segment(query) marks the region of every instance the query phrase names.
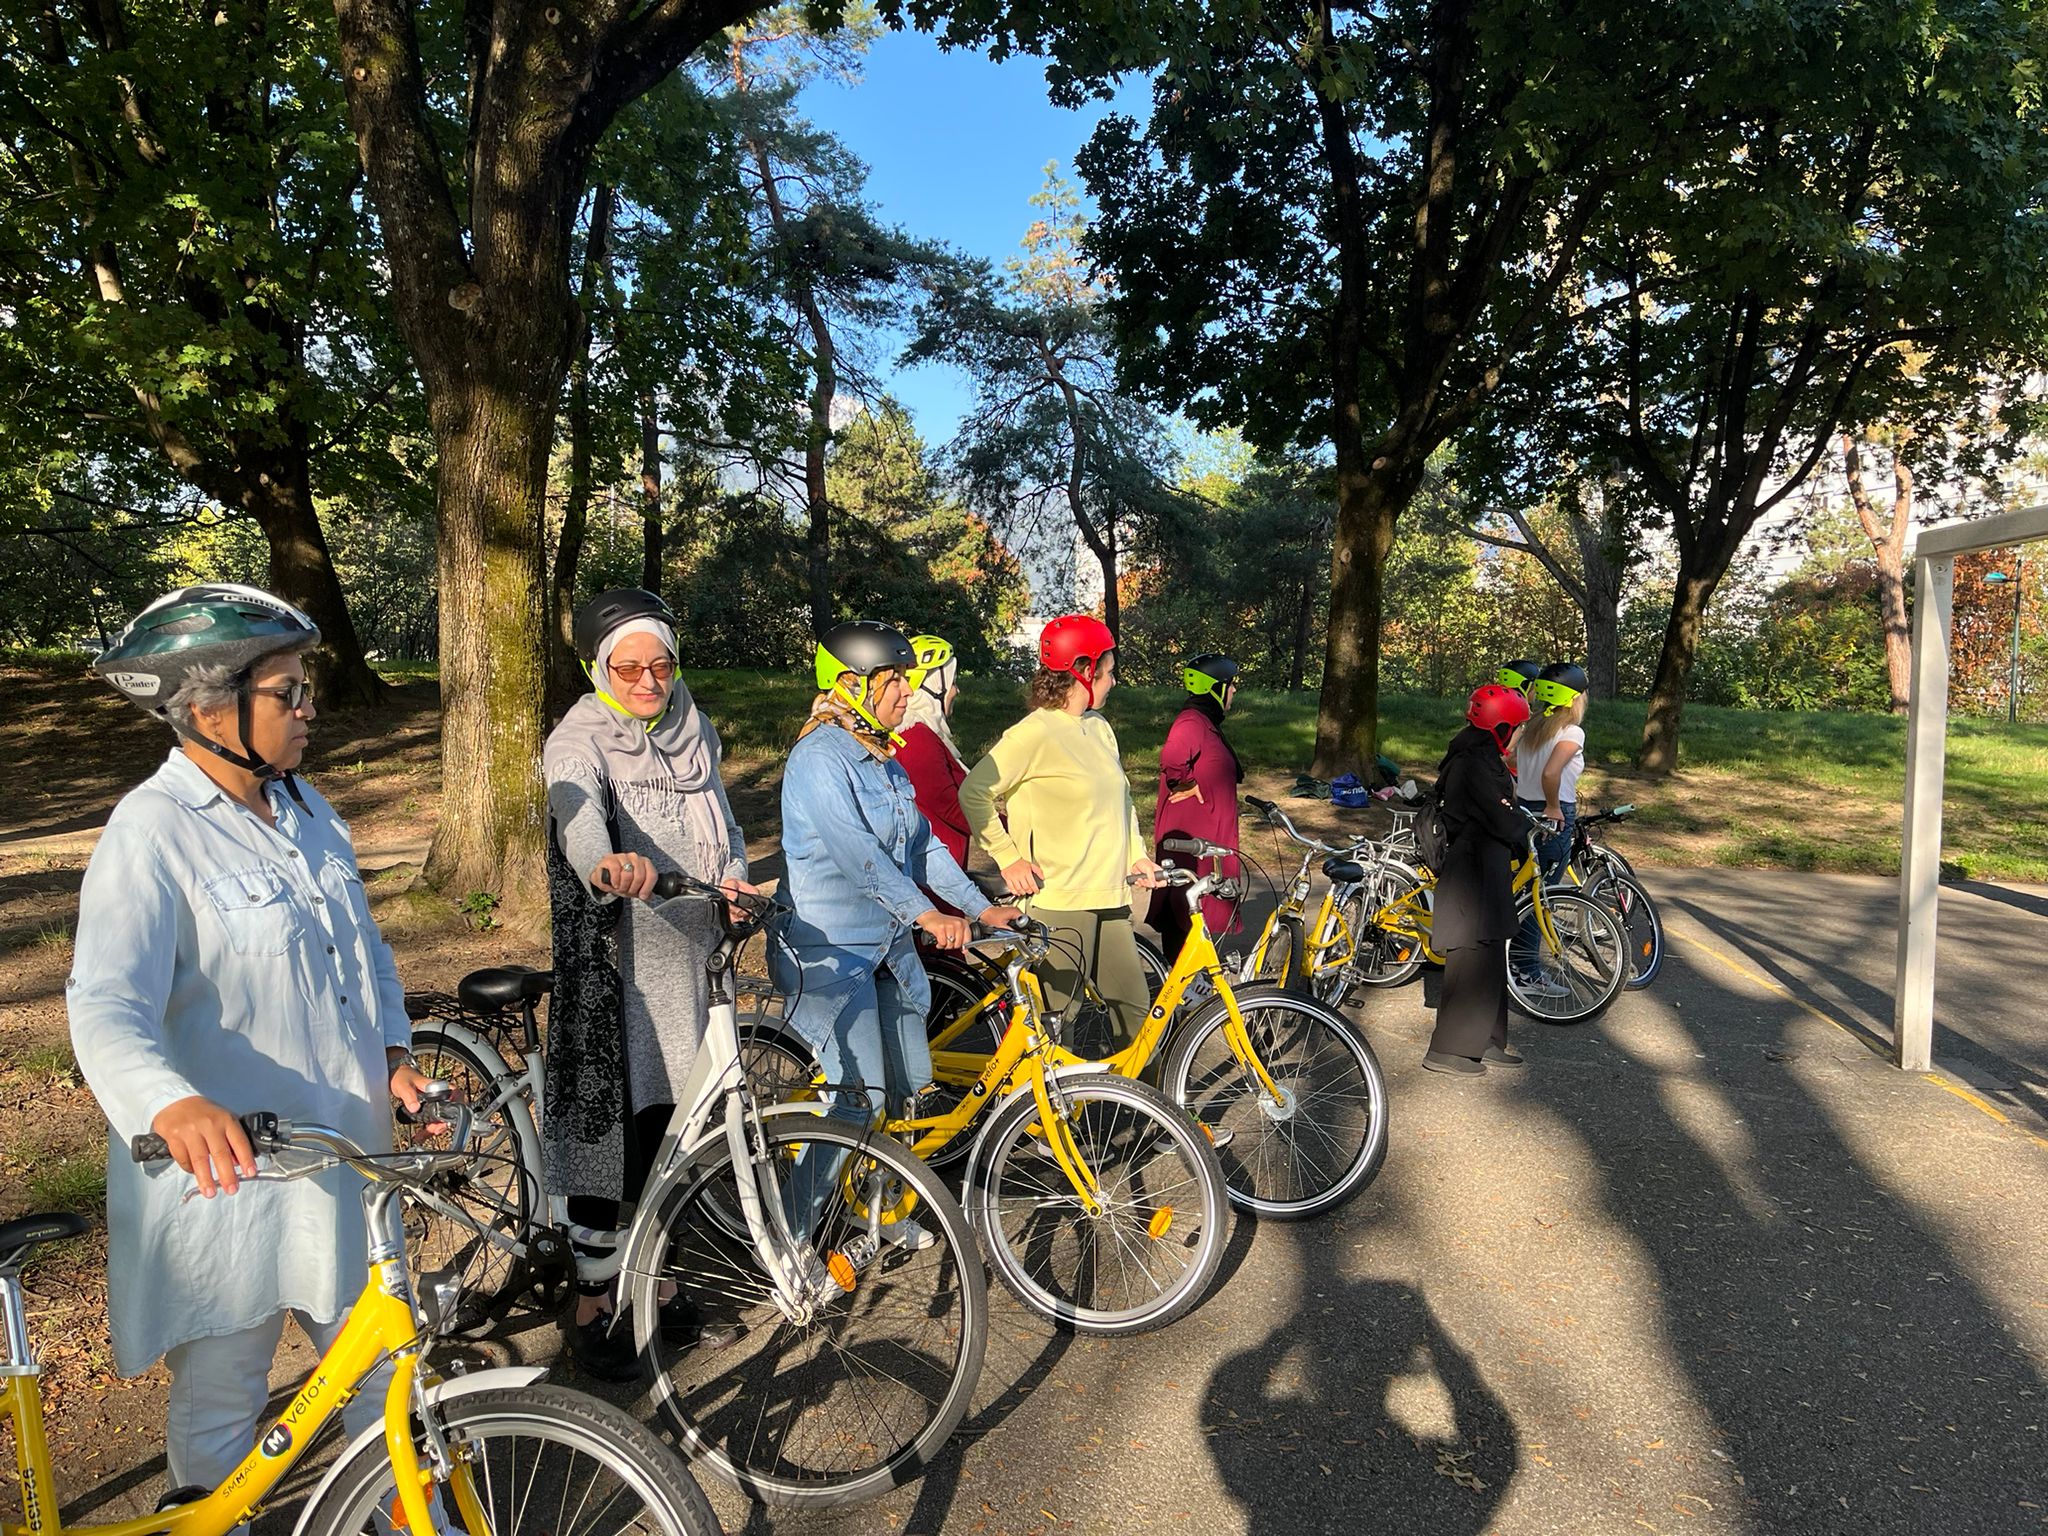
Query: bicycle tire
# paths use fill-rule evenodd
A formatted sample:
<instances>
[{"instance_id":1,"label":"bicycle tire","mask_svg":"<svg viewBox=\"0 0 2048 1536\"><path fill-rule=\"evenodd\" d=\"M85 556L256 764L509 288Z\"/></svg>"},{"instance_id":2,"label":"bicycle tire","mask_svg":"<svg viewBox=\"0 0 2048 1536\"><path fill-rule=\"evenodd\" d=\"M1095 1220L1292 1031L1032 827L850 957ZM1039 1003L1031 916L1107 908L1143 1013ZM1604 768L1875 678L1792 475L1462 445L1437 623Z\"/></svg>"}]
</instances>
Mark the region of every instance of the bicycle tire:
<instances>
[{"instance_id":1,"label":"bicycle tire","mask_svg":"<svg viewBox=\"0 0 2048 1536\"><path fill-rule=\"evenodd\" d=\"M1346 979L1354 985L1382 989L1404 985L1419 973L1427 957L1427 945L1417 935L1393 931L1368 921L1364 906L1370 898L1373 912L1380 912L1423 886L1420 877L1401 867L1389 865L1374 871L1358 896L1358 911L1348 919L1354 938L1354 951Z\"/></svg>"},{"instance_id":2,"label":"bicycle tire","mask_svg":"<svg viewBox=\"0 0 2048 1536\"><path fill-rule=\"evenodd\" d=\"M1541 1022L1562 1025L1584 1022L1602 1013L1622 990L1628 976L1627 935L1617 914L1607 904L1574 891L1546 887L1544 897L1562 945L1558 953L1540 957L1546 971L1545 980L1568 989L1563 997L1539 994L1522 975L1511 944L1508 967L1509 995L1518 1011ZM1527 896L1518 903L1518 918L1527 919L1532 907Z\"/></svg>"},{"instance_id":3,"label":"bicycle tire","mask_svg":"<svg viewBox=\"0 0 2048 1536\"><path fill-rule=\"evenodd\" d=\"M441 1405L436 1416L451 1449L467 1462L475 1492L487 1511L503 1511L487 1528L512 1536L529 1507L553 1517L571 1509L603 1517L588 1528L589 1536L613 1536L623 1528L656 1536L715 1536L721 1528L704 1494L678 1456L647 1427L610 1404L555 1385L540 1383L464 1394ZM380 1437L365 1441L336 1472L304 1519L307 1536L389 1536L396 1484L387 1449ZM576 1496L571 1476L586 1462L594 1473L608 1473L615 1491L596 1498L597 1484ZM639 1501L641 1518L620 1520L619 1494ZM558 1519L547 1524L551 1536L581 1536Z\"/></svg>"},{"instance_id":4,"label":"bicycle tire","mask_svg":"<svg viewBox=\"0 0 2048 1536\"><path fill-rule=\"evenodd\" d=\"M785 1318L751 1243L729 1239L700 1208L706 1201L738 1203L729 1149L719 1136L653 1194L657 1213L628 1258L635 1341L660 1421L692 1458L757 1502L788 1508L822 1508L870 1500L914 1477L963 1420L981 1371L988 1331L987 1276L968 1221L938 1175L895 1141L813 1113L794 1111L764 1120L762 1165L783 1177L801 1155L829 1143L860 1160L836 1184L843 1193L867 1168L937 1241L915 1253L883 1245L870 1278L805 1325ZM665 1339L658 1326L660 1289L670 1280L705 1314L740 1324L741 1338L725 1349L705 1350ZM820 1229L838 1252L863 1219L843 1199L823 1216ZM880 1323L881 1338L848 1343L861 1318ZM881 1398L893 1393L905 1414L892 1427ZM885 1354L886 1369L868 1363ZM861 1415L850 1432L847 1413Z\"/></svg>"},{"instance_id":5,"label":"bicycle tire","mask_svg":"<svg viewBox=\"0 0 2048 1536\"><path fill-rule=\"evenodd\" d=\"M1098 1336L1127 1336L1163 1327L1199 1305L1214 1284L1228 1236L1228 1198L1216 1152L1191 1118L1150 1085L1109 1074L1067 1071L1050 1088L1105 1198L1099 1215L1087 1215L1063 1166L1039 1148L1036 1096L1021 1091L995 1112L977 1145L967 1178L966 1208L999 1279L1025 1307L1066 1330ZM1139 1294L1132 1300L1110 1306L1109 1286L1126 1279Z\"/></svg>"},{"instance_id":6,"label":"bicycle tire","mask_svg":"<svg viewBox=\"0 0 2048 1536\"><path fill-rule=\"evenodd\" d=\"M460 1288L450 1333L475 1332L499 1319L536 1273L509 1244L526 1239L543 1207L544 1162L538 1129L526 1091L509 1089L517 1071L492 1045L467 1028L444 1021L414 1032L412 1053L425 1076L451 1082L472 1110L469 1148L489 1155L472 1169L436 1175L430 1186L472 1215L481 1231L416 1201L406 1202L407 1260L415 1284L426 1273L445 1270L456 1275ZM395 1126L398 1143L445 1149L451 1133L427 1137L422 1128L401 1123Z\"/></svg>"},{"instance_id":7,"label":"bicycle tire","mask_svg":"<svg viewBox=\"0 0 2048 1536\"><path fill-rule=\"evenodd\" d=\"M1168 1094L1215 1135L1230 1201L1263 1217L1291 1220L1320 1215L1350 1200L1376 1177L1388 1151L1388 1093L1377 1057L1361 1031L1332 1008L1269 988L1235 988L1235 1002L1268 1073L1291 1101L1269 1109L1259 1087L1239 1063L1225 1034L1229 1012L1220 997L1203 1009L1176 1035L1160 1076Z\"/></svg>"},{"instance_id":8,"label":"bicycle tire","mask_svg":"<svg viewBox=\"0 0 2048 1536\"><path fill-rule=\"evenodd\" d=\"M1618 874L1613 877L1614 904L1628 935L1630 974L1624 985L1630 990L1650 986L1660 972L1665 950L1665 939L1661 916L1654 901L1638 879L1628 875Z\"/></svg>"}]
</instances>

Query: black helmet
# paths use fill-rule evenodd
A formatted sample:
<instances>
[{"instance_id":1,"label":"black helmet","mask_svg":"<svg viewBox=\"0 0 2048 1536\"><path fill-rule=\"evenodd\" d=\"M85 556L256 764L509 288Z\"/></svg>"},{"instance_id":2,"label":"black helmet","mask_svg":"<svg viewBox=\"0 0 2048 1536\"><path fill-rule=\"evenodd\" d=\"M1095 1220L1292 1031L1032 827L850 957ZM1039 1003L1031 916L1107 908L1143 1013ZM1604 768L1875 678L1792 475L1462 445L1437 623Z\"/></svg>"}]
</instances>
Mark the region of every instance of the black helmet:
<instances>
[{"instance_id":1,"label":"black helmet","mask_svg":"<svg viewBox=\"0 0 2048 1536\"><path fill-rule=\"evenodd\" d=\"M675 613L660 595L641 588L622 588L603 591L582 605L575 613L572 628L574 648L578 657L587 664L595 664L599 647L607 636L626 623L639 619L652 619L674 628L679 624Z\"/></svg>"},{"instance_id":2,"label":"black helmet","mask_svg":"<svg viewBox=\"0 0 2048 1536\"><path fill-rule=\"evenodd\" d=\"M1541 664L1531 659L1522 658L1509 661L1503 664L1499 670L1495 681L1501 686L1524 692L1543 670Z\"/></svg>"},{"instance_id":3,"label":"black helmet","mask_svg":"<svg viewBox=\"0 0 2048 1536\"><path fill-rule=\"evenodd\" d=\"M1203 652L1189 659L1184 665L1182 677L1185 689L1191 694L1214 696L1220 704L1229 684L1241 671L1240 664L1226 654Z\"/></svg>"},{"instance_id":4,"label":"black helmet","mask_svg":"<svg viewBox=\"0 0 2048 1536\"><path fill-rule=\"evenodd\" d=\"M830 689L843 676L851 672L865 678L878 671L894 668L908 673L918 666L917 654L907 638L898 629L875 620L857 620L836 624L818 638L813 670L819 689Z\"/></svg>"},{"instance_id":5,"label":"black helmet","mask_svg":"<svg viewBox=\"0 0 2048 1536\"><path fill-rule=\"evenodd\" d=\"M1540 707L1545 714L1551 714L1570 707L1575 700L1587 691L1589 684L1588 675L1581 665L1570 663L1554 663L1543 668L1528 690L1532 703Z\"/></svg>"}]
</instances>

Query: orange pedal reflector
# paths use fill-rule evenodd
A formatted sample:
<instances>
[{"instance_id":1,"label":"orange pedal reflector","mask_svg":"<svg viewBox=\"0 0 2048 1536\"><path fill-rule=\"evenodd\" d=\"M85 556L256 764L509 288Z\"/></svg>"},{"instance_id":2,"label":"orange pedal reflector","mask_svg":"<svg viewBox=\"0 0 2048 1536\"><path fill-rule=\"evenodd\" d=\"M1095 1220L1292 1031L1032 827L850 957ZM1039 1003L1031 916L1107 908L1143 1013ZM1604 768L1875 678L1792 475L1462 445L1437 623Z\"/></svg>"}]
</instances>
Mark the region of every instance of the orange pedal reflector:
<instances>
[{"instance_id":1,"label":"orange pedal reflector","mask_svg":"<svg viewBox=\"0 0 2048 1536\"><path fill-rule=\"evenodd\" d=\"M1215 1142L1215 1131L1207 1122L1196 1121L1203 1133L1212 1144Z\"/></svg>"},{"instance_id":2,"label":"orange pedal reflector","mask_svg":"<svg viewBox=\"0 0 2048 1536\"><path fill-rule=\"evenodd\" d=\"M1175 1212L1171 1206L1165 1206L1158 1209L1148 1223L1148 1232L1150 1237L1155 1240L1163 1239L1172 1226Z\"/></svg>"},{"instance_id":3,"label":"orange pedal reflector","mask_svg":"<svg viewBox=\"0 0 2048 1536\"><path fill-rule=\"evenodd\" d=\"M835 1251L830 1256L827 1262L828 1271L835 1283L844 1291L850 1293L856 1288L856 1272L851 1262L842 1251Z\"/></svg>"}]
</instances>

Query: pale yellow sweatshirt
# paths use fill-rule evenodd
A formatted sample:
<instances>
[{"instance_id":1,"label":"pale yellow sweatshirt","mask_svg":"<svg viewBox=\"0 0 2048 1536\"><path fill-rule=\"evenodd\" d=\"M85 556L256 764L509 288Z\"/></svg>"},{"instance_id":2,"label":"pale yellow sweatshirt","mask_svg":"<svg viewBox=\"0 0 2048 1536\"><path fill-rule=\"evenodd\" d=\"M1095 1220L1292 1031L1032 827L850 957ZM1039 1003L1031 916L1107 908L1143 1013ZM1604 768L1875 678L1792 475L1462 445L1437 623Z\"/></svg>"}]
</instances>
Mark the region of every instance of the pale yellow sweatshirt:
<instances>
[{"instance_id":1,"label":"pale yellow sweatshirt","mask_svg":"<svg viewBox=\"0 0 2048 1536\"><path fill-rule=\"evenodd\" d=\"M1078 717L1060 709L1036 709L1009 729L969 773L959 790L962 809L977 841L1003 867L1027 857L1039 864L1044 884L1031 903L1054 911L1128 907L1132 900L1127 880L1134 862L1147 854L1113 729L1101 715L1091 712Z\"/></svg>"}]
</instances>

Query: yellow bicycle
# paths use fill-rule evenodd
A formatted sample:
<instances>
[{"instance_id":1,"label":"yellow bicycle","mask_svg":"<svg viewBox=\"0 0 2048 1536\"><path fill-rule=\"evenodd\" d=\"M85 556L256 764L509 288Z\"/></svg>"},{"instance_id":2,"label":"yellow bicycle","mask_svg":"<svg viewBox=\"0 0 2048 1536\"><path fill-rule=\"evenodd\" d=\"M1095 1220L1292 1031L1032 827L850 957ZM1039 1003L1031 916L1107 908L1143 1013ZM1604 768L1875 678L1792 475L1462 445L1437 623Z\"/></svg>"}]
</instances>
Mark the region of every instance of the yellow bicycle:
<instances>
[{"instance_id":1,"label":"yellow bicycle","mask_svg":"<svg viewBox=\"0 0 2048 1536\"><path fill-rule=\"evenodd\" d=\"M1509 995L1519 1012L1547 1023L1570 1024L1592 1019L1610 1005L1630 977L1629 939L1622 921L1610 906L1566 886L1546 886L1539 877L1538 842L1548 825L1524 810L1530 829L1526 852L1514 867L1513 886L1522 933L1535 935L1533 943L1512 942L1509 951ZM1431 944L1435 874L1425 866L1406 864L1382 852L1365 870L1358 928L1373 935L1379 953L1400 952L1410 974L1424 962L1443 963Z\"/></svg>"},{"instance_id":2,"label":"yellow bicycle","mask_svg":"<svg viewBox=\"0 0 2048 1536\"><path fill-rule=\"evenodd\" d=\"M1097 1063L1052 1042L1050 1063L1136 1081L1165 1047L1159 1077L1167 1098L1201 1125L1217 1145L1231 1203L1272 1218L1302 1218L1333 1209L1368 1184L1383 1162L1387 1146L1387 1096L1381 1069L1367 1040L1347 1019L1317 1001L1268 986L1242 986L1233 981L1202 916L1201 899L1208 894L1234 895L1234 884L1217 875L1168 868L1164 876L1185 893L1192 915L1189 935L1130 1045ZM1000 1084L1001 1049L992 1058L984 1042L1001 994L992 990L975 997L941 1023L932 1040L935 1079L941 1095L957 1095L964 1106ZM1210 861L1229 851L1200 839L1176 838L1167 847ZM1197 986L1212 994L1182 1015L1182 1005Z\"/></svg>"},{"instance_id":3,"label":"yellow bicycle","mask_svg":"<svg viewBox=\"0 0 2048 1536\"><path fill-rule=\"evenodd\" d=\"M4 1324L6 1357L0 1364L0 1405L15 1434L24 1523L0 1525L3 1536L49 1536L89 1531L101 1536L222 1536L255 1517L327 1423L390 1360L383 1421L348 1444L306 1502L294 1536L388 1536L395 1530L451 1536L511 1536L527 1528L555 1536L610 1536L625 1530L670 1536L710 1536L720 1530L712 1510L680 1460L648 1430L611 1405L540 1381L542 1367L491 1369L442 1381L427 1362L431 1344L453 1301L438 1288L412 1288L395 1218L398 1199L473 1153L423 1152L371 1155L335 1130L254 1113L243 1118L254 1147L289 1165L257 1173L255 1181L287 1181L343 1164L367 1176L363 1211L372 1241L369 1277L343 1328L300 1391L238 1467L204 1496L146 1516L90 1525L64 1524L46 1436L36 1360L30 1345L20 1269L37 1246L84 1232L86 1223L71 1213L35 1215L0 1224L0 1324ZM139 1161L168 1158L159 1137L142 1136L132 1148Z\"/></svg>"}]
</instances>

